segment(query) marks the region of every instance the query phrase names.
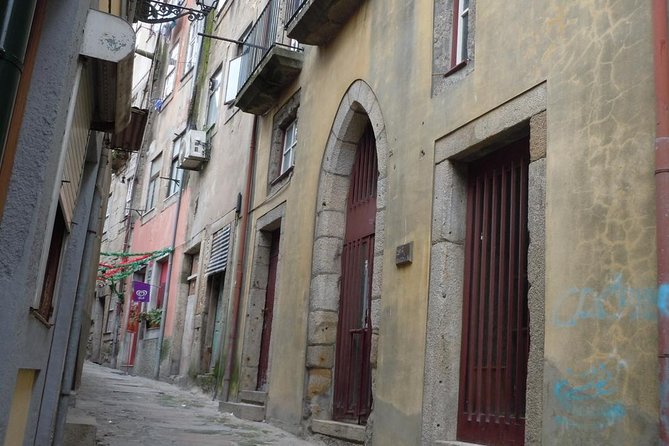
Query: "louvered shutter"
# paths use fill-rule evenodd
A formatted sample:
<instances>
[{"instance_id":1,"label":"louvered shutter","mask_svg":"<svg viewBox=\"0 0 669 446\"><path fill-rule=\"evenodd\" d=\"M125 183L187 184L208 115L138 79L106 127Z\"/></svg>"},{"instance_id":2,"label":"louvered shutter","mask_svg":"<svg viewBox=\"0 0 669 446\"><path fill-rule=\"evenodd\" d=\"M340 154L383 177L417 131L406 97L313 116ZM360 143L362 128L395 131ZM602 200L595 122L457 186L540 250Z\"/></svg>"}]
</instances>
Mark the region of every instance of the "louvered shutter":
<instances>
[{"instance_id":1,"label":"louvered shutter","mask_svg":"<svg viewBox=\"0 0 669 446\"><path fill-rule=\"evenodd\" d=\"M213 234L212 245L210 258L205 273L205 275L223 271L226 269L228 258L230 242L230 237L231 227L229 225Z\"/></svg>"}]
</instances>

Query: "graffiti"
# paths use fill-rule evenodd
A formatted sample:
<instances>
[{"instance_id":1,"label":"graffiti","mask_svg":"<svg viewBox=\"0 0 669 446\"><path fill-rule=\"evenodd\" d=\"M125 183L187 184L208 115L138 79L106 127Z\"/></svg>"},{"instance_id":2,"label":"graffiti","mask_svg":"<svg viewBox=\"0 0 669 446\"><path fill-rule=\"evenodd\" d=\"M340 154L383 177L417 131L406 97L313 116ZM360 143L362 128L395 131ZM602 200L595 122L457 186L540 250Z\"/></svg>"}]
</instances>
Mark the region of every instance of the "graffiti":
<instances>
[{"instance_id":1,"label":"graffiti","mask_svg":"<svg viewBox=\"0 0 669 446\"><path fill-rule=\"evenodd\" d=\"M659 286L658 293L658 308L660 312L663 316L669 316L669 284L664 283Z\"/></svg>"},{"instance_id":2,"label":"graffiti","mask_svg":"<svg viewBox=\"0 0 669 446\"><path fill-rule=\"evenodd\" d=\"M565 327L574 326L580 321L585 320L618 321L623 319L636 320L655 320L657 316L658 302L656 302L657 292L656 288L633 288L623 284L622 276L618 275L607 287L600 291L590 288L571 288L559 298L559 303L553 315L553 320L556 325ZM669 314L669 286L665 286L666 290L659 295L665 294L665 300L660 299L660 310Z\"/></svg>"},{"instance_id":3,"label":"graffiti","mask_svg":"<svg viewBox=\"0 0 669 446\"><path fill-rule=\"evenodd\" d=\"M615 402L618 392L615 379L604 363L602 363L582 373L576 373L568 368L569 377L554 383L554 395L559 405L561 414L555 416L555 420L558 425L568 428L581 428L602 430L612 426L626 416L626 408L621 404ZM619 367L624 367L624 364L619 364Z\"/></svg>"}]
</instances>

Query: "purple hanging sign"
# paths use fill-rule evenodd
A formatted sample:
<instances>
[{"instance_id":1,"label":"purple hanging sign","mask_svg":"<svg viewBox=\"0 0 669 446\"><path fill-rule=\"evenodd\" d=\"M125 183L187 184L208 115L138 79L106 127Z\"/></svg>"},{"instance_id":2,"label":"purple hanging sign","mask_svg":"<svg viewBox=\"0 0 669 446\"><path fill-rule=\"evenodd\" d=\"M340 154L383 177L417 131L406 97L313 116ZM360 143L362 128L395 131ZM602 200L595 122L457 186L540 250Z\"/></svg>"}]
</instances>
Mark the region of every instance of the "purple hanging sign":
<instances>
[{"instance_id":1,"label":"purple hanging sign","mask_svg":"<svg viewBox=\"0 0 669 446\"><path fill-rule=\"evenodd\" d=\"M138 281L133 281L133 301L138 302L150 302L150 285L146 283Z\"/></svg>"}]
</instances>

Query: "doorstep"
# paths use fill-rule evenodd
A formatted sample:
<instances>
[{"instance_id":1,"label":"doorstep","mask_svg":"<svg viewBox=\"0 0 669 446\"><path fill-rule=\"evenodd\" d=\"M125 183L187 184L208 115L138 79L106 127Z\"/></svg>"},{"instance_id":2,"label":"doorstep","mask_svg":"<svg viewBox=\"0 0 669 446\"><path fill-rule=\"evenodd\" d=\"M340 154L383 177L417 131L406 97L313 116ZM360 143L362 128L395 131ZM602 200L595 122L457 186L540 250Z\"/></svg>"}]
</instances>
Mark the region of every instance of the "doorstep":
<instances>
[{"instance_id":1,"label":"doorstep","mask_svg":"<svg viewBox=\"0 0 669 446\"><path fill-rule=\"evenodd\" d=\"M478 444L477 444L459 441L453 440L436 440L438 441L434 441L433 445L436 446L482 446Z\"/></svg>"},{"instance_id":2,"label":"doorstep","mask_svg":"<svg viewBox=\"0 0 669 446\"><path fill-rule=\"evenodd\" d=\"M357 443L364 443L366 435L366 430L365 426L327 420L312 420L311 425L311 430L315 433L338 438Z\"/></svg>"},{"instance_id":3,"label":"doorstep","mask_svg":"<svg viewBox=\"0 0 669 446\"><path fill-rule=\"evenodd\" d=\"M256 422L264 421L265 417L265 407L259 405L243 403L221 401L219 404L219 411L227 413L231 413L238 418Z\"/></svg>"}]
</instances>

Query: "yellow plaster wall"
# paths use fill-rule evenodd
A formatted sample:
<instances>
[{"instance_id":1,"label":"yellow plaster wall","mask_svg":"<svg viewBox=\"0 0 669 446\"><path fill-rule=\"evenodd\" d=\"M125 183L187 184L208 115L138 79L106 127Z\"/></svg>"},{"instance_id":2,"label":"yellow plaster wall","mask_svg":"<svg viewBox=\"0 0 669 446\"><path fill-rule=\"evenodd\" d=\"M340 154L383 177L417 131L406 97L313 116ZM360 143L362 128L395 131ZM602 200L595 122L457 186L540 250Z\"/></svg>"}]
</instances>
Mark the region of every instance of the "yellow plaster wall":
<instances>
[{"instance_id":1,"label":"yellow plaster wall","mask_svg":"<svg viewBox=\"0 0 669 446\"><path fill-rule=\"evenodd\" d=\"M304 355L317 190L323 151L341 98L354 80L361 79L370 84L380 104L390 145L379 353L374 405L374 444L419 444L420 438L424 351L428 288L434 154L434 141L546 80L548 89L547 110L548 129L546 229L546 341L544 439L547 445L589 440L626 445L652 434L657 413L656 313L651 301L654 293L653 121L650 7L646 2L597 1L477 2L475 69L468 76L431 98L433 1L367 0L328 47L308 47L300 80L299 136L294 177L280 199L287 201L284 236L279 288L281 292L275 318L268 417L290 425L301 422L305 370ZM600 372L610 393L598 396L585 410L591 417L572 414L557 385L564 382L573 388L587 383L587 374ZM256 184L265 185L272 113L262 119ZM394 247L413 240L415 257L411 266L400 269L394 265ZM278 204L279 198L267 202L257 186L256 204L267 210ZM610 417L596 417L599 406L613 410Z\"/></svg>"}]
</instances>

